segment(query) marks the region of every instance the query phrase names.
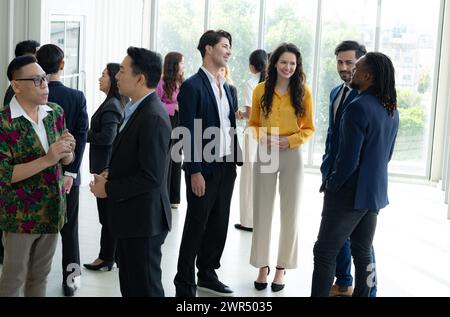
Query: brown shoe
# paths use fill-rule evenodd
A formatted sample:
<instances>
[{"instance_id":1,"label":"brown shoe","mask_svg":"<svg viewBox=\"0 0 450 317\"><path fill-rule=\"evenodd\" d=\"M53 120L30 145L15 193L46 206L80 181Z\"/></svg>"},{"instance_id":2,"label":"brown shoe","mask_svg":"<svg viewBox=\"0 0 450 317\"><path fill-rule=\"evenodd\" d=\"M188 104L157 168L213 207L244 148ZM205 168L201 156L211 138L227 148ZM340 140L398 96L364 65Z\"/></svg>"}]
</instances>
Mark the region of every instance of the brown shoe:
<instances>
[{"instance_id":1,"label":"brown shoe","mask_svg":"<svg viewBox=\"0 0 450 317\"><path fill-rule=\"evenodd\" d=\"M331 288L329 296L332 297L351 297L353 292L353 288L352 286L346 287L342 287L337 284L334 284Z\"/></svg>"}]
</instances>

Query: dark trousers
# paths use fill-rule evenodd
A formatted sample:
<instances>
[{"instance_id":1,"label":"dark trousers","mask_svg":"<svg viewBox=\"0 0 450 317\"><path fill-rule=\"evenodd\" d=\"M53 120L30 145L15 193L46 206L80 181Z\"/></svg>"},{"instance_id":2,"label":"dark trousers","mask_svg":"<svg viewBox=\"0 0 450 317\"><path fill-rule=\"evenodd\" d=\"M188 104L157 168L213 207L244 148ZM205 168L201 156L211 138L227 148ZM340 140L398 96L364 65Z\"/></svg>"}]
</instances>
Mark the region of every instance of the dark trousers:
<instances>
[{"instance_id":1,"label":"dark trousers","mask_svg":"<svg viewBox=\"0 0 450 317\"><path fill-rule=\"evenodd\" d=\"M186 174L186 190L188 206L180 248L176 275L174 281L176 288L176 296L185 297L196 297L195 262L198 269L198 278L207 281L219 279L214 271L220 267L220 261L225 244L227 233L229 220L230 206L236 175L236 167L234 163L219 163L219 167L214 175L205 175L206 191L205 196L199 198L192 193L191 184L191 176Z\"/></svg>"},{"instance_id":2,"label":"dark trousers","mask_svg":"<svg viewBox=\"0 0 450 317\"><path fill-rule=\"evenodd\" d=\"M99 258L104 261L117 262L116 255L117 239L112 236L110 229L108 226L107 214L107 199L97 198L97 209L98 207L99 220L102 226L101 233Z\"/></svg>"},{"instance_id":3,"label":"dark trousers","mask_svg":"<svg viewBox=\"0 0 450 317\"><path fill-rule=\"evenodd\" d=\"M335 283L342 287L347 287L352 286L353 282L353 278L351 274L351 244L349 239L347 239L338 254L336 260L336 279ZM374 279L374 285L371 289L370 293L370 297L376 297L377 290L376 281L376 272L375 270ZM372 263L376 263L375 259L375 255L373 245L372 247Z\"/></svg>"},{"instance_id":4,"label":"dark trousers","mask_svg":"<svg viewBox=\"0 0 450 317\"><path fill-rule=\"evenodd\" d=\"M70 193L66 195L67 203L67 221L60 232L62 239L62 259L63 281L64 284L68 282L73 284L73 281L66 281L67 277L74 271L71 265L76 264L80 265L80 255L79 248L78 227L79 201L79 186L72 186Z\"/></svg>"},{"instance_id":5,"label":"dark trousers","mask_svg":"<svg viewBox=\"0 0 450 317\"><path fill-rule=\"evenodd\" d=\"M123 297L164 297L164 292L161 280L162 271L161 270L161 247L164 242L168 232L167 230L162 233L152 237L131 238L117 239L117 250L120 261L119 277L121 293Z\"/></svg>"},{"instance_id":6,"label":"dark trousers","mask_svg":"<svg viewBox=\"0 0 450 317\"><path fill-rule=\"evenodd\" d=\"M318 237L314 247L314 270L312 280L312 287L311 296L316 297L328 297L333 282L336 269L336 257L347 239L350 238L351 246L351 253L354 259L355 267L355 288L353 294L356 297L369 297L373 284L375 272L375 268L372 259L371 249L377 221L378 210L359 210L342 207L334 206L327 201L327 195L325 195L324 207L322 213L322 217Z\"/></svg>"},{"instance_id":7,"label":"dark trousers","mask_svg":"<svg viewBox=\"0 0 450 317\"><path fill-rule=\"evenodd\" d=\"M174 162L171 158L169 167L168 180L167 182L170 201L171 204L179 204L180 202L181 175L181 162ZM170 116L171 123L172 127L172 130L179 126L179 112L176 110L174 116ZM175 144L178 141L173 139L171 145ZM180 156L181 158L181 153Z\"/></svg>"}]
</instances>

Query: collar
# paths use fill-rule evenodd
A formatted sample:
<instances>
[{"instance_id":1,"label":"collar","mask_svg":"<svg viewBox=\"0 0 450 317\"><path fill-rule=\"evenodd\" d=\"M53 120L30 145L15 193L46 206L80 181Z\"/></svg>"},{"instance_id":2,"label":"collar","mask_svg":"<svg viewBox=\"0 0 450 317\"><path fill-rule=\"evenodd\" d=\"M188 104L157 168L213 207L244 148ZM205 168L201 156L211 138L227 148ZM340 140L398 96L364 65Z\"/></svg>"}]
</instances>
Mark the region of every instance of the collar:
<instances>
[{"instance_id":1,"label":"collar","mask_svg":"<svg viewBox=\"0 0 450 317\"><path fill-rule=\"evenodd\" d=\"M261 76L261 75L260 71L259 73L253 74L252 72L251 77L252 80L255 80L259 81Z\"/></svg>"},{"instance_id":2,"label":"collar","mask_svg":"<svg viewBox=\"0 0 450 317\"><path fill-rule=\"evenodd\" d=\"M126 107L125 110L125 114L128 115L129 115L135 111L145 98L146 98L155 92L154 90L149 93L145 95L135 102L131 101L129 103Z\"/></svg>"},{"instance_id":3,"label":"collar","mask_svg":"<svg viewBox=\"0 0 450 317\"><path fill-rule=\"evenodd\" d=\"M349 90L350 91L354 89L348 84L344 82L342 85L342 86L341 90L342 89L345 87L347 87Z\"/></svg>"},{"instance_id":4,"label":"collar","mask_svg":"<svg viewBox=\"0 0 450 317\"><path fill-rule=\"evenodd\" d=\"M48 86L63 86L63 85L62 81L57 80L53 80L48 82Z\"/></svg>"},{"instance_id":5,"label":"collar","mask_svg":"<svg viewBox=\"0 0 450 317\"><path fill-rule=\"evenodd\" d=\"M203 65L201 68L205 73L211 83L211 84L215 84L215 79L216 79ZM224 85L226 81L224 77L223 76L219 74L219 79L220 83L222 86Z\"/></svg>"},{"instance_id":6,"label":"collar","mask_svg":"<svg viewBox=\"0 0 450 317\"><path fill-rule=\"evenodd\" d=\"M14 96L10 103L11 119L15 119L20 117L22 116L28 119L29 117L24 110L17 100L15 96ZM54 110L47 105L39 105L38 113L38 117L40 118L44 118L47 114L47 112L52 111Z\"/></svg>"}]
</instances>

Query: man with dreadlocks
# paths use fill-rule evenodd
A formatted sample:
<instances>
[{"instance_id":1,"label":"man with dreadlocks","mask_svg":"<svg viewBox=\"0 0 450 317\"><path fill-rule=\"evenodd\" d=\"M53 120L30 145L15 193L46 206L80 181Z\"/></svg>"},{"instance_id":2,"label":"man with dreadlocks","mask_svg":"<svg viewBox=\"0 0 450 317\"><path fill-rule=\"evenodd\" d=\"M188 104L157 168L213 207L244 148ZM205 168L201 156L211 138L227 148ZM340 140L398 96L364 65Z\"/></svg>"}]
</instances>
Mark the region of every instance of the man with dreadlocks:
<instances>
[{"instance_id":1,"label":"man with dreadlocks","mask_svg":"<svg viewBox=\"0 0 450 317\"><path fill-rule=\"evenodd\" d=\"M358 60L353 71L351 87L358 90L359 95L347 107L342 117L337 157L331 173L325 181L325 192L321 223L317 240L314 247L314 267L311 296L328 296L334 279L336 256L346 240L350 238L355 267L355 288L352 296L368 297L373 286L374 263L372 263L371 248L376 226L378 212L388 204L387 189L388 180L387 167L392 155L399 124L399 117L396 107L395 72L391 60L384 54L370 52Z\"/></svg>"}]
</instances>

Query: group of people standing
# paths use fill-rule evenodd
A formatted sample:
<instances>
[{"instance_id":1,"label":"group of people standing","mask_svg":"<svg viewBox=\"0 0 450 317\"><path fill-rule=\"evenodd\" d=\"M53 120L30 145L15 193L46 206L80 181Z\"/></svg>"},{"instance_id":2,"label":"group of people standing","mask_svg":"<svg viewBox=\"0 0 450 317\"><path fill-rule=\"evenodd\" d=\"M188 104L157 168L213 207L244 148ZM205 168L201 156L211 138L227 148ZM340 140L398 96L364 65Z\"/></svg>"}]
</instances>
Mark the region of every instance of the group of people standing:
<instances>
[{"instance_id":1,"label":"group of people standing","mask_svg":"<svg viewBox=\"0 0 450 317\"><path fill-rule=\"evenodd\" d=\"M198 289L222 296L233 296L233 290L219 279L217 274L226 240L237 165L242 167L240 183L241 219L235 228L253 232L249 263L260 270L253 284L258 291L267 288L270 271L271 231L277 185L280 197L280 232L272 291L277 292L284 288L286 270L298 267L298 226L303 178L302 147L315 132L312 93L306 82L301 52L293 43L283 43L268 56L262 49L250 54L249 67L253 76L246 84L243 112L237 108L237 93L222 74L227 69L232 50L232 35L222 29L203 33L197 47L202 57L202 67L191 77L184 80L184 56L176 52L168 53L163 63L159 54L142 48L130 47L121 64L108 63L99 80L100 90L108 96L91 118L91 125L88 130L84 95L63 86L59 77L64 67L63 54L56 45L44 45L38 52L38 65L34 57L16 58L9 64L8 75L15 96L0 113L0 224L6 249L3 273L0 279L0 296L15 296L22 285L26 285L26 296L44 296L47 277L56 245L55 233L63 234L63 290L68 297L77 290L67 267L70 263L79 263L78 238L78 204L79 168L86 141L90 143L90 172L95 176L89 187L95 196L102 228L99 257L85 267L90 270L109 269L118 263L121 294L125 296L165 296L161 278L161 248L171 227L171 208L178 208L180 200L181 167L185 175L187 208L174 283L177 297L195 297ZM387 205L387 165L391 157L398 127L394 72L390 58L380 53L366 53L364 46L352 41L343 41L336 49L337 70L344 83L334 88L330 95L330 120L323 163L321 168L323 183L320 190L325 193L321 224L314 250L314 268L311 296L352 295L351 259L353 255L356 271L354 296L376 296L376 283L372 245L378 211ZM247 120L242 152L236 132L237 119ZM181 156L177 142L183 143L183 165L172 158ZM177 126L189 132L176 137L171 133ZM55 56L53 64L44 61L45 54Z\"/></svg>"}]
</instances>

